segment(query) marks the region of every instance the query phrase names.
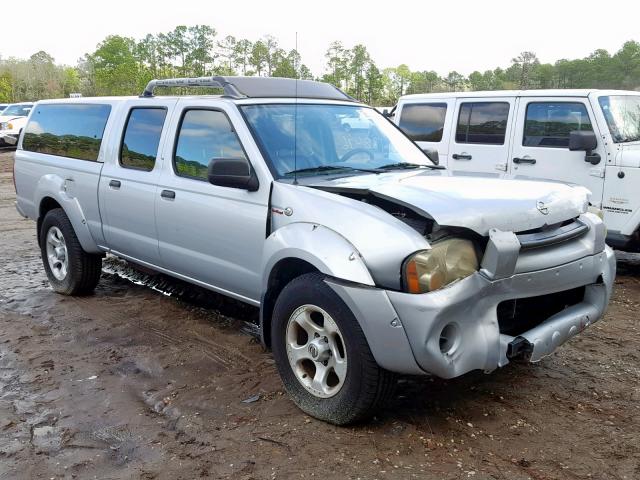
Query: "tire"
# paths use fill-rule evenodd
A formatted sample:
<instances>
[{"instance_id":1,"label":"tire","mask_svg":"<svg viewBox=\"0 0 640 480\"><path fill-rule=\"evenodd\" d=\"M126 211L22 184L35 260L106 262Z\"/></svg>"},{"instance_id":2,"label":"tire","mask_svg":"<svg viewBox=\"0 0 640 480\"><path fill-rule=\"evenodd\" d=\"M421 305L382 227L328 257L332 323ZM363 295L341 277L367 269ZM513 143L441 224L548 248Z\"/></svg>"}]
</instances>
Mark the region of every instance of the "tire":
<instances>
[{"instance_id":1,"label":"tire","mask_svg":"<svg viewBox=\"0 0 640 480\"><path fill-rule=\"evenodd\" d=\"M273 354L285 388L299 408L311 416L336 425L347 425L368 419L380 409L394 392L396 384L396 375L378 366L357 320L345 303L324 281L325 275L317 273L309 273L296 278L283 289L276 302L272 319L271 332ZM322 368L318 360L313 362L306 358L301 361L297 355L306 355L316 341L321 342L324 336L312 339L295 319L306 318L321 318L317 315L322 315L323 330L330 331L337 327L339 334L332 334L335 338L331 342L328 364L335 377L327 390L316 389L317 393L311 391L316 383L316 366ZM340 361L345 362L341 368L332 369L331 364L338 365ZM325 348L320 355L328 354ZM304 386L305 381L311 385Z\"/></svg>"},{"instance_id":2,"label":"tire","mask_svg":"<svg viewBox=\"0 0 640 480\"><path fill-rule=\"evenodd\" d=\"M58 208L48 211L43 220L40 231L40 245L43 264L49 281L55 292L66 295L84 295L92 293L95 289L100 279L102 263L102 255L86 253L82 248L74 231L72 224L62 209ZM54 244L57 239L58 247ZM50 262L50 255L54 256ZM52 238L47 237L51 234Z\"/></svg>"}]
</instances>

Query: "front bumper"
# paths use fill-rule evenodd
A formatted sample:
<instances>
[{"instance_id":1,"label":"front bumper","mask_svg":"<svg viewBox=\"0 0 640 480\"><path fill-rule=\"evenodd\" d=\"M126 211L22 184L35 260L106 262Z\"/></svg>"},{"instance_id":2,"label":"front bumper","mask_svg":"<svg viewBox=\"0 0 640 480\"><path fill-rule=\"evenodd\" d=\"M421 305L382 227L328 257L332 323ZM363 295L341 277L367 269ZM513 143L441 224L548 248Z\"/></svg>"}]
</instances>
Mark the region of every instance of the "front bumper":
<instances>
[{"instance_id":1,"label":"front bumper","mask_svg":"<svg viewBox=\"0 0 640 480\"><path fill-rule=\"evenodd\" d=\"M4 143L5 144L9 145L14 146L18 143L19 133L14 133L6 131L0 131L0 144Z\"/></svg>"},{"instance_id":2,"label":"front bumper","mask_svg":"<svg viewBox=\"0 0 640 480\"><path fill-rule=\"evenodd\" d=\"M607 246L603 251L562 265L493 280L480 272L439 291L419 295L328 282L354 312L369 342L373 355L382 367L400 373L428 373L444 378L453 378L474 370L491 371L508 363L511 355L525 345L530 361L537 361L550 354L564 342L601 318L609 301L615 276L616 263L613 251ZM536 326L514 337L500 332L497 309L503 301L551 294L585 286L583 300L546 319Z\"/></svg>"}]
</instances>

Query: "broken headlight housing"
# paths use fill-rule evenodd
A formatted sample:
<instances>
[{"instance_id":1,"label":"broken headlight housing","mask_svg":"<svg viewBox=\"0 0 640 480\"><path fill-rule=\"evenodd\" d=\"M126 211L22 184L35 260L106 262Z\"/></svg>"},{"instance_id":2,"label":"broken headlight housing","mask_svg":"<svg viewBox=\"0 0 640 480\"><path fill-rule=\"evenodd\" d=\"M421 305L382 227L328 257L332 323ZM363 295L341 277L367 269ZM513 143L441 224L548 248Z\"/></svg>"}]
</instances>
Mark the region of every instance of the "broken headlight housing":
<instances>
[{"instance_id":1,"label":"broken headlight housing","mask_svg":"<svg viewBox=\"0 0 640 480\"><path fill-rule=\"evenodd\" d=\"M406 291L410 293L425 293L437 290L458 280L468 277L477 271L479 267L479 262L475 247L472 241L461 238L447 238L433 243L430 250L419 251L407 258L403 266L403 284Z\"/></svg>"}]
</instances>

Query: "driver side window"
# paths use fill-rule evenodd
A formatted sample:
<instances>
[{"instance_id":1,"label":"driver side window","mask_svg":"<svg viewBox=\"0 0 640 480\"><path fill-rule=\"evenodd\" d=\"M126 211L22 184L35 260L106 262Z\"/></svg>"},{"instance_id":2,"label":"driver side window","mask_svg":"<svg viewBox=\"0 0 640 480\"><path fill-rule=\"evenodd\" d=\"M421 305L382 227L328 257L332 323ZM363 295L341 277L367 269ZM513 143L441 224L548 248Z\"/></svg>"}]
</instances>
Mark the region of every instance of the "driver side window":
<instances>
[{"instance_id":1,"label":"driver side window","mask_svg":"<svg viewBox=\"0 0 640 480\"><path fill-rule=\"evenodd\" d=\"M174 156L174 168L176 175L207 181L207 171L209 162L215 158L225 158L246 159L246 156L238 138L228 118L222 111L198 109L185 110L179 129Z\"/></svg>"}]
</instances>

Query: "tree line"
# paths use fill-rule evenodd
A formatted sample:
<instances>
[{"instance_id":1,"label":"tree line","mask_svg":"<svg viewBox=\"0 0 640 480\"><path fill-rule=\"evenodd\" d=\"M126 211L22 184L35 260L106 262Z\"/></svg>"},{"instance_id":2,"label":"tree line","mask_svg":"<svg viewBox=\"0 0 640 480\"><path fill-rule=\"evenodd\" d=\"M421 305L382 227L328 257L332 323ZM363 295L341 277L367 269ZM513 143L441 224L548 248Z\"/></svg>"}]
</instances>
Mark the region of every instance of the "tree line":
<instances>
[{"instance_id":1,"label":"tree line","mask_svg":"<svg viewBox=\"0 0 640 480\"><path fill-rule=\"evenodd\" d=\"M601 48L583 59L561 59L553 63L541 63L534 52L524 52L512 59L509 66L481 72L475 71L466 77L454 70L443 76L432 70L412 71L407 65L379 68L364 45L359 44L349 48L339 41L330 42L325 55L325 71L315 76L303 62L299 51L282 49L277 39L270 35L254 40L237 38L231 35L220 37L215 29L207 25L179 26L169 32L147 35L140 40L116 35L105 38L93 52L85 54L75 66L60 65L45 51L37 52L28 59L0 58L0 102L12 102L64 97L75 92L87 96L139 94L150 79L183 76L228 75L267 76L322 80L336 85L357 99L373 105L392 105L403 94L469 90L561 88L591 88L640 89L640 42L628 40L614 55Z\"/></svg>"}]
</instances>

